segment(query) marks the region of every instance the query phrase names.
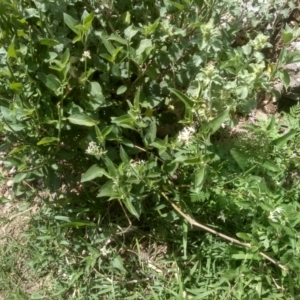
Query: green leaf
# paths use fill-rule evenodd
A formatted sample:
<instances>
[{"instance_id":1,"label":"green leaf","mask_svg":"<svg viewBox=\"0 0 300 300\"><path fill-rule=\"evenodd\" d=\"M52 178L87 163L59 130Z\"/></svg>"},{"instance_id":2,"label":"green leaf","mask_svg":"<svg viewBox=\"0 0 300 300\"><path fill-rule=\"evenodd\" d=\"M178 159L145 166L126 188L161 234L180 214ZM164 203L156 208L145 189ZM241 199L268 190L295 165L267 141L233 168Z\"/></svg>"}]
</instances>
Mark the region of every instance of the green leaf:
<instances>
[{"instance_id":1,"label":"green leaf","mask_svg":"<svg viewBox=\"0 0 300 300\"><path fill-rule=\"evenodd\" d=\"M250 260L254 259L254 255L253 254L245 253L239 253L237 254L233 254L232 257L234 259L241 260L252 259Z\"/></svg>"},{"instance_id":2,"label":"green leaf","mask_svg":"<svg viewBox=\"0 0 300 300\"><path fill-rule=\"evenodd\" d=\"M291 131L280 137L276 139L271 142L271 145L277 146L279 148L286 144L289 140L295 137L297 133L295 130L291 130Z\"/></svg>"},{"instance_id":3,"label":"green leaf","mask_svg":"<svg viewBox=\"0 0 300 300\"><path fill-rule=\"evenodd\" d=\"M281 170L277 165L270 161L268 160L266 160L260 165L264 168L274 172L279 172Z\"/></svg>"},{"instance_id":4,"label":"green leaf","mask_svg":"<svg viewBox=\"0 0 300 300\"><path fill-rule=\"evenodd\" d=\"M123 261L120 255L116 256L118 257L115 257L112 263L112 266L117 269L121 271L122 272L127 272L123 265Z\"/></svg>"},{"instance_id":5,"label":"green leaf","mask_svg":"<svg viewBox=\"0 0 300 300\"><path fill-rule=\"evenodd\" d=\"M38 143L37 141L37 145L41 145L48 144L55 142L59 141L58 140L58 138L54 137L46 137L42 138Z\"/></svg>"},{"instance_id":6,"label":"green leaf","mask_svg":"<svg viewBox=\"0 0 300 300\"><path fill-rule=\"evenodd\" d=\"M275 124L275 117L274 114L271 118L271 119L266 129L268 131L270 131L274 128Z\"/></svg>"},{"instance_id":7,"label":"green leaf","mask_svg":"<svg viewBox=\"0 0 300 300\"><path fill-rule=\"evenodd\" d=\"M174 7L181 11L185 10L184 9L184 6L176 2L168 0L165 0L165 1Z\"/></svg>"},{"instance_id":8,"label":"green leaf","mask_svg":"<svg viewBox=\"0 0 300 300\"><path fill-rule=\"evenodd\" d=\"M10 84L9 87L12 91L13 90L18 93L22 93L23 84L19 82L14 82Z\"/></svg>"},{"instance_id":9,"label":"green leaf","mask_svg":"<svg viewBox=\"0 0 300 300\"><path fill-rule=\"evenodd\" d=\"M103 184L99 190L99 192L97 196L98 197L109 197L111 196L113 192L112 193L113 185L114 185L112 181L111 180L107 181L104 185Z\"/></svg>"},{"instance_id":10,"label":"green leaf","mask_svg":"<svg viewBox=\"0 0 300 300\"><path fill-rule=\"evenodd\" d=\"M237 237L238 237L243 240L246 241L250 241L251 240L251 236L249 234L245 233L236 233Z\"/></svg>"},{"instance_id":11,"label":"green leaf","mask_svg":"<svg viewBox=\"0 0 300 300\"><path fill-rule=\"evenodd\" d=\"M197 170L196 170L195 174L194 185L195 188L202 188L204 182L205 176L205 167L203 167L201 168Z\"/></svg>"},{"instance_id":12,"label":"green leaf","mask_svg":"<svg viewBox=\"0 0 300 300\"><path fill-rule=\"evenodd\" d=\"M105 99L103 95L102 89L99 83L94 81L88 83L88 88L91 95L96 99L97 99L102 102L105 102Z\"/></svg>"},{"instance_id":13,"label":"green leaf","mask_svg":"<svg viewBox=\"0 0 300 300\"><path fill-rule=\"evenodd\" d=\"M119 36L115 34L111 34L111 36L107 39L109 40L113 40L123 45L127 45L128 44L127 40L126 40Z\"/></svg>"},{"instance_id":14,"label":"green leaf","mask_svg":"<svg viewBox=\"0 0 300 300\"><path fill-rule=\"evenodd\" d=\"M146 142L148 143L146 144L149 144L153 142L154 142L154 141L156 137L157 132L156 119L153 117L149 127L144 137Z\"/></svg>"},{"instance_id":15,"label":"green leaf","mask_svg":"<svg viewBox=\"0 0 300 300\"><path fill-rule=\"evenodd\" d=\"M77 26L79 22L74 19L74 18L69 15L65 13L63 13L63 16L65 24L75 33L78 35L80 35L80 30L79 30L75 27Z\"/></svg>"},{"instance_id":16,"label":"green leaf","mask_svg":"<svg viewBox=\"0 0 300 300\"><path fill-rule=\"evenodd\" d=\"M282 38L285 44L289 43L290 42L293 40L293 33L291 28L287 25L286 24L286 29L284 30L282 30Z\"/></svg>"},{"instance_id":17,"label":"green leaf","mask_svg":"<svg viewBox=\"0 0 300 300\"><path fill-rule=\"evenodd\" d=\"M48 38L44 38L39 41L41 45L46 45L52 47L60 44L59 42L53 39Z\"/></svg>"},{"instance_id":18,"label":"green leaf","mask_svg":"<svg viewBox=\"0 0 300 300\"><path fill-rule=\"evenodd\" d=\"M190 99L184 94L181 91L171 88L168 89L173 93L185 104L186 108L190 109L192 108L194 103L192 103L194 102Z\"/></svg>"},{"instance_id":19,"label":"green leaf","mask_svg":"<svg viewBox=\"0 0 300 300\"><path fill-rule=\"evenodd\" d=\"M129 40L130 40L137 34L138 30L139 29L134 29L136 28L132 25L131 25L125 29L124 32L125 37Z\"/></svg>"},{"instance_id":20,"label":"green leaf","mask_svg":"<svg viewBox=\"0 0 300 300\"><path fill-rule=\"evenodd\" d=\"M103 175L103 170L100 168L95 164L94 164L83 174L81 178L81 182L85 182L90 181L96 178L104 176Z\"/></svg>"},{"instance_id":21,"label":"green leaf","mask_svg":"<svg viewBox=\"0 0 300 300\"><path fill-rule=\"evenodd\" d=\"M107 35L103 33L102 32L99 36L105 47L111 56L113 57L114 52L115 48L109 41Z\"/></svg>"},{"instance_id":22,"label":"green leaf","mask_svg":"<svg viewBox=\"0 0 300 300\"><path fill-rule=\"evenodd\" d=\"M77 219L76 218L72 218L65 216L55 216L54 219L66 222L68 223L61 226L65 227L64 226L70 227L74 227L89 226L95 227L97 225L94 223L89 221Z\"/></svg>"},{"instance_id":23,"label":"green leaf","mask_svg":"<svg viewBox=\"0 0 300 300\"><path fill-rule=\"evenodd\" d=\"M282 70L277 72L277 76L281 79L286 90L287 89L288 89L290 82L290 76L287 70Z\"/></svg>"},{"instance_id":24,"label":"green leaf","mask_svg":"<svg viewBox=\"0 0 300 300\"><path fill-rule=\"evenodd\" d=\"M138 55L138 56L142 54L146 49L150 49L154 48L152 46L152 40L150 39L142 39L140 42L139 48L136 51L136 55Z\"/></svg>"},{"instance_id":25,"label":"green leaf","mask_svg":"<svg viewBox=\"0 0 300 300\"><path fill-rule=\"evenodd\" d=\"M95 125L99 123L99 121L94 120L88 116L84 114L80 113L76 114L74 114L69 117L68 120L73 124L86 126L90 127Z\"/></svg>"},{"instance_id":26,"label":"green leaf","mask_svg":"<svg viewBox=\"0 0 300 300\"><path fill-rule=\"evenodd\" d=\"M122 116L114 118L112 121L112 123L114 123L121 127L132 129L135 129L134 125L134 121L132 117L129 115L127 114Z\"/></svg>"},{"instance_id":27,"label":"green leaf","mask_svg":"<svg viewBox=\"0 0 300 300\"><path fill-rule=\"evenodd\" d=\"M61 84L59 80L56 76L52 74L46 75L43 73L39 72L37 75L38 79L42 81L45 85L57 95L61 94L60 93L60 90Z\"/></svg>"},{"instance_id":28,"label":"green leaf","mask_svg":"<svg viewBox=\"0 0 300 300\"><path fill-rule=\"evenodd\" d=\"M70 51L68 47L63 54L61 59L61 63L63 67L64 66L68 63L70 56Z\"/></svg>"},{"instance_id":29,"label":"green leaf","mask_svg":"<svg viewBox=\"0 0 300 300\"><path fill-rule=\"evenodd\" d=\"M130 161L130 159L127 154L122 145L120 147L120 157L123 163L124 163L128 164Z\"/></svg>"},{"instance_id":30,"label":"green leaf","mask_svg":"<svg viewBox=\"0 0 300 300\"><path fill-rule=\"evenodd\" d=\"M247 157L244 155L245 154L237 150L233 149L231 150L230 151L230 152L233 157L241 169L244 170L246 166L247 162Z\"/></svg>"},{"instance_id":31,"label":"green leaf","mask_svg":"<svg viewBox=\"0 0 300 300\"><path fill-rule=\"evenodd\" d=\"M139 110L140 106L139 108L140 98L140 88L138 88L135 94L134 101L134 107L137 109L135 110Z\"/></svg>"},{"instance_id":32,"label":"green leaf","mask_svg":"<svg viewBox=\"0 0 300 300\"><path fill-rule=\"evenodd\" d=\"M15 38L14 37L8 49L7 54L9 58L17 58L17 54L15 50L15 47L14 42Z\"/></svg>"},{"instance_id":33,"label":"green leaf","mask_svg":"<svg viewBox=\"0 0 300 300\"><path fill-rule=\"evenodd\" d=\"M112 178L117 178L118 176L118 172L113 163L108 157L105 157L105 163L108 170L108 172Z\"/></svg>"},{"instance_id":34,"label":"green leaf","mask_svg":"<svg viewBox=\"0 0 300 300\"><path fill-rule=\"evenodd\" d=\"M133 215L134 215L138 220L140 216L139 214L136 210L132 203L130 198L126 197L126 198L121 201L125 204L125 205L129 212Z\"/></svg>"},{"instance_id":35,"label":"green leaf","mask_svg":"<svg viewBox=\"0 0 300 300\"><path fill-rule=\"evenodd\" d=\"M127 91L127 86L123 85L119 87L116 92L117 95L120 95Z\"/></svg>"},{"instance_id":36,"label":"green leaf","mask_svg":"<svg viewBox=\"0 0 300 300\"><path fill-rule=\"evenodd\" d=\"M83 24L86 25L87 25L91 24L94 18L94 12L91 12L88 16L84 18Z\"/></svg>"},{"instance_id":37,"label":"green leaf","mask_svg":"<svg viewBox=\"0 0 300 300\"><path fill-rule=\"evenodd\" d=\"M13 181L14 183L18 183L22 181L26 178L28 173L19 173L15 175Z\"/></svg>"},{"instance_id":38,"label":"green leaf","mask_svg":"<svg viewBox=\"0 0 300 300\"><path fill-rule=\"evenodd\" d=\"M227 120L229 112L229 109L227 109L223 112L216 118L211 121L210 121L208 125L210 129L210 133L214 133L221 127L222 123L223 123Z\"/></svg>"},{"instance_id":39,"label":"green leaf","mask_svg":"<svg viewBox=\"0 0 300 300\"><path fill-rule=\"evenodd\" d=\"M300 51L298 50L287 54L286 60L286 64L297 63L295 62L300 62Z\"/></svg>"}]
</instances>

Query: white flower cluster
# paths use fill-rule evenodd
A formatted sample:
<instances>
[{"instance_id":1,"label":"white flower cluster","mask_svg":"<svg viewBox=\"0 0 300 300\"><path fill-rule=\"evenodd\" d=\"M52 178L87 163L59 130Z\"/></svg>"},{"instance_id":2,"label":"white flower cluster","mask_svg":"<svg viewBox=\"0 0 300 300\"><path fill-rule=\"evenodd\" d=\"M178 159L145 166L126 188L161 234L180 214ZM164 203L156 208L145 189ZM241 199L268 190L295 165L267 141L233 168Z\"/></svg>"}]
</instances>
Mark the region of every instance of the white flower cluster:
<instances>
[{"instance_id":1,"label":"white flower cluster","mask_svg":"<svg viewBox=\"0 0 300 300\"><path fill-rule=\"evenodd\" d=\"M92 155L102 155L106 153L106 151L104 151L93 141L91 142L90 142L87 149L86 148L86 153Z\"/></svg>"},{"instance_id":2,"label":"white flower cluster","mask_svg":"<svg viewBox=\"0 0 300 300\"><path fill-rule=\"evenodd\" d=\"M130 165L133 169L134 168L138 165L140 165L144 163L146 161L142 160L138 160L136 161L132 160L130 161Z\"/></svg>"},{"instance_id":3,"label":"white flower cluster","mask_svg":"<svg viewBox=\"0 0 300 300\"><path fill-rule=\"evenodd\" d=\"M217 217L217 219L221 219L224 223L226 221L226 217L223 210L219 213L221 214Z\"/></svg>"},{"instance_id":4,"label":"white flower cluster","mask_svg":"<svg viewBox=\"0 0 300 300\"><path fill-rule=\"evenodd\" d=\"M282 210L283 212L283 208L279 207L277 208L273 211L270 212L269 217L270 220L277 223L278 222L280 221Z\"/></svg>"},{"instance_id":5,"label":"white flower cluster","mask_svg":"<svg viewBox=\"0 0 300 300\"><path fill-rule=\"evenodd\" d=\"M79 60L83 62L84 61L86 60L84 59L88 59L86 58L91 59L90 51L84 51L81 59Z\"/></svg>"},{"instance_id":6,"label":"white flower cluster","mask_svg":"<svg viewBox=\"0 0 300 300\"><path fill-rule=\"evenodd\" d=\"M195 129L192 127L186 127L179 133L178 138L179 142L183 142L187 144L188 144L194 133L195 133Z\"/></svg>"}]
</instances>

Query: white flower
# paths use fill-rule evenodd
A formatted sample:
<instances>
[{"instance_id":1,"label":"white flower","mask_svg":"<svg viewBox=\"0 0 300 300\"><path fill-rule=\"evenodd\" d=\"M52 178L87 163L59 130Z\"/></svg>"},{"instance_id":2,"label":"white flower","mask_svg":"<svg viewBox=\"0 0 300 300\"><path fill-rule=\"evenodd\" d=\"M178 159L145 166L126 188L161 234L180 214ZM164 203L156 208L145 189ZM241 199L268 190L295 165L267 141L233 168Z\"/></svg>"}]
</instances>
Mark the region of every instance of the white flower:
<instances>
[{"instance_id":1,"label":"white flower","mask_svg":"<svg viewBox=\"0 0 300 300\"><path fill-rule=\"evenodd\" d=\"M101 11L97 8L95 11L96 14L100 12Z\"/></svg>"},{"instance_id":2,"label":"white flower","mask_svg":"<svg viewBox=\"0 0 300 300\"><path fill-rule=\"evenodd\" d=\"M217 218L222 220L224 223L226 221L226 217L223 211L223 209L220 213L220 214Z\"/></svg>"},{"instance_id":3,"label":"white flower","mask_svg":"<svg viewBox=\"0 0 300 300\"><path fill-rule=\"evenodd\" d=\"M83 60L84 62L86 58L91 59L90 51L84 51L81 59L79 60L83 62Z\"/></svg>"},{"instance_id":4,"label":"white flower","mask_svg":"<svg viewBox=\"0 0 300 300\"><path fill-rule=\"evenodd\" d=\"M281 217L281 213L283 212L283 208L279 207L278 206L275 210L270 212L269 217L270 220L277 223L278 222L280 221Z\"/></svg>"},{"instance_id":5,"label":"white flower","mask_svg":"<svg viewBox=\"0 0 300 300\"><path fill-rule=\"evenodd\" d=\"M195 129L192 127L186 127L181 131L180 132L178 136L178 139L181 143L181 141L188 144L191 138L195 132Z\"/></svg>"},{"instance_id":6,"label":"white flower","mask_svg":"<svg viewBox=\"0 0 300 300\"><path fill-rule=\"evenodd\" d=\"M130 162L130 166L134 168L135 167L138 165L140 165L144 163L146 161L142 160L136 160L138 161L131 160Z\"/></svg>"},{"instance_id":7,"label":"white flower","mask_svg":"<svg viewBox=\"0 0 300 300\"><path fill-rule=\"evenodd\" d=\"M106 255L110 253L110 250L107 249L106 246L107 245L103 246L100 250L100 251L103 256L108 256Z\"/></svg>"},{"instance_id":8,"label":"white flower","mask_svg":"<svg viewBox=\"0 0 300 300\"><path fill-rule=\"evenodd\" d=\"M104 151L93 141L91 142L90 142L87 149L86 148L86 153L92 155L102 155L106 153L106 151Z\"/></svg>"}]
</instances>

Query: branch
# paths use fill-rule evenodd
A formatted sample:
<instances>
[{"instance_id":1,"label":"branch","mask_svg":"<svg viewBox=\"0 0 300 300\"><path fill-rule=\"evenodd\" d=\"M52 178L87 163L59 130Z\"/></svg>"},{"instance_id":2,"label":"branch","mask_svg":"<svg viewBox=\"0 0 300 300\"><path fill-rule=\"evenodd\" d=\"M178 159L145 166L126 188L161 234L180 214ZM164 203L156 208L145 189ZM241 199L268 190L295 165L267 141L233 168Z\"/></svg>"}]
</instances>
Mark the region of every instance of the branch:
<instances>
[{"instance_id":1,"label":"branch","mask_svg":"<svg viewBox=\"0 0 300 300\"><path fill-rule=\"evenodd\" d=\"M204 225L199 223L186 214L175 204L168 198L164 192L161 192L162 195L177 212L192 225L193 225L202 229L210 233L220 237L232 243L251 249L251 244L242 242L234 238L232 238L215 230L208 227ZM264 253L259 251L259 254L267 260L277 266L281 269L285 271L289 271L287 267L280 264L276 261Z\"/></svg>"}]
</instances>

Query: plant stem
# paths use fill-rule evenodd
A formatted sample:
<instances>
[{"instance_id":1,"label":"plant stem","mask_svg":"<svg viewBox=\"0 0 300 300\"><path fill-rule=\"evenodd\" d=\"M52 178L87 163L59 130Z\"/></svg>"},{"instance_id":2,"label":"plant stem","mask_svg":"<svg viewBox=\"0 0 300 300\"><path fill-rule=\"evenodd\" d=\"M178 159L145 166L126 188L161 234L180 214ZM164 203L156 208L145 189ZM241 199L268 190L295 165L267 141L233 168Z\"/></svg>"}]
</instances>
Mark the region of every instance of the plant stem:
<instances>
[{"instance_id":1,"label":"plant stem","mask_svg":"<svg viewBox=\"0 0 300 300\"><path fill-rule=\"evenodd\" d=\"M196 221L188 215L183 212L182 211L182 210L169 199L164 192L161 192L161 194L172 207L186 220L193 226L193 225L206 231L210 233L220 237L232 243L251 249L251 244L242 242L234 238L228 236L202 224ZM281 269L285 271L289 271L287 267L280 264L276 261L264 253L260 251L258 253L267 260L277 266Z\"/></svg>"}]
</instances>

